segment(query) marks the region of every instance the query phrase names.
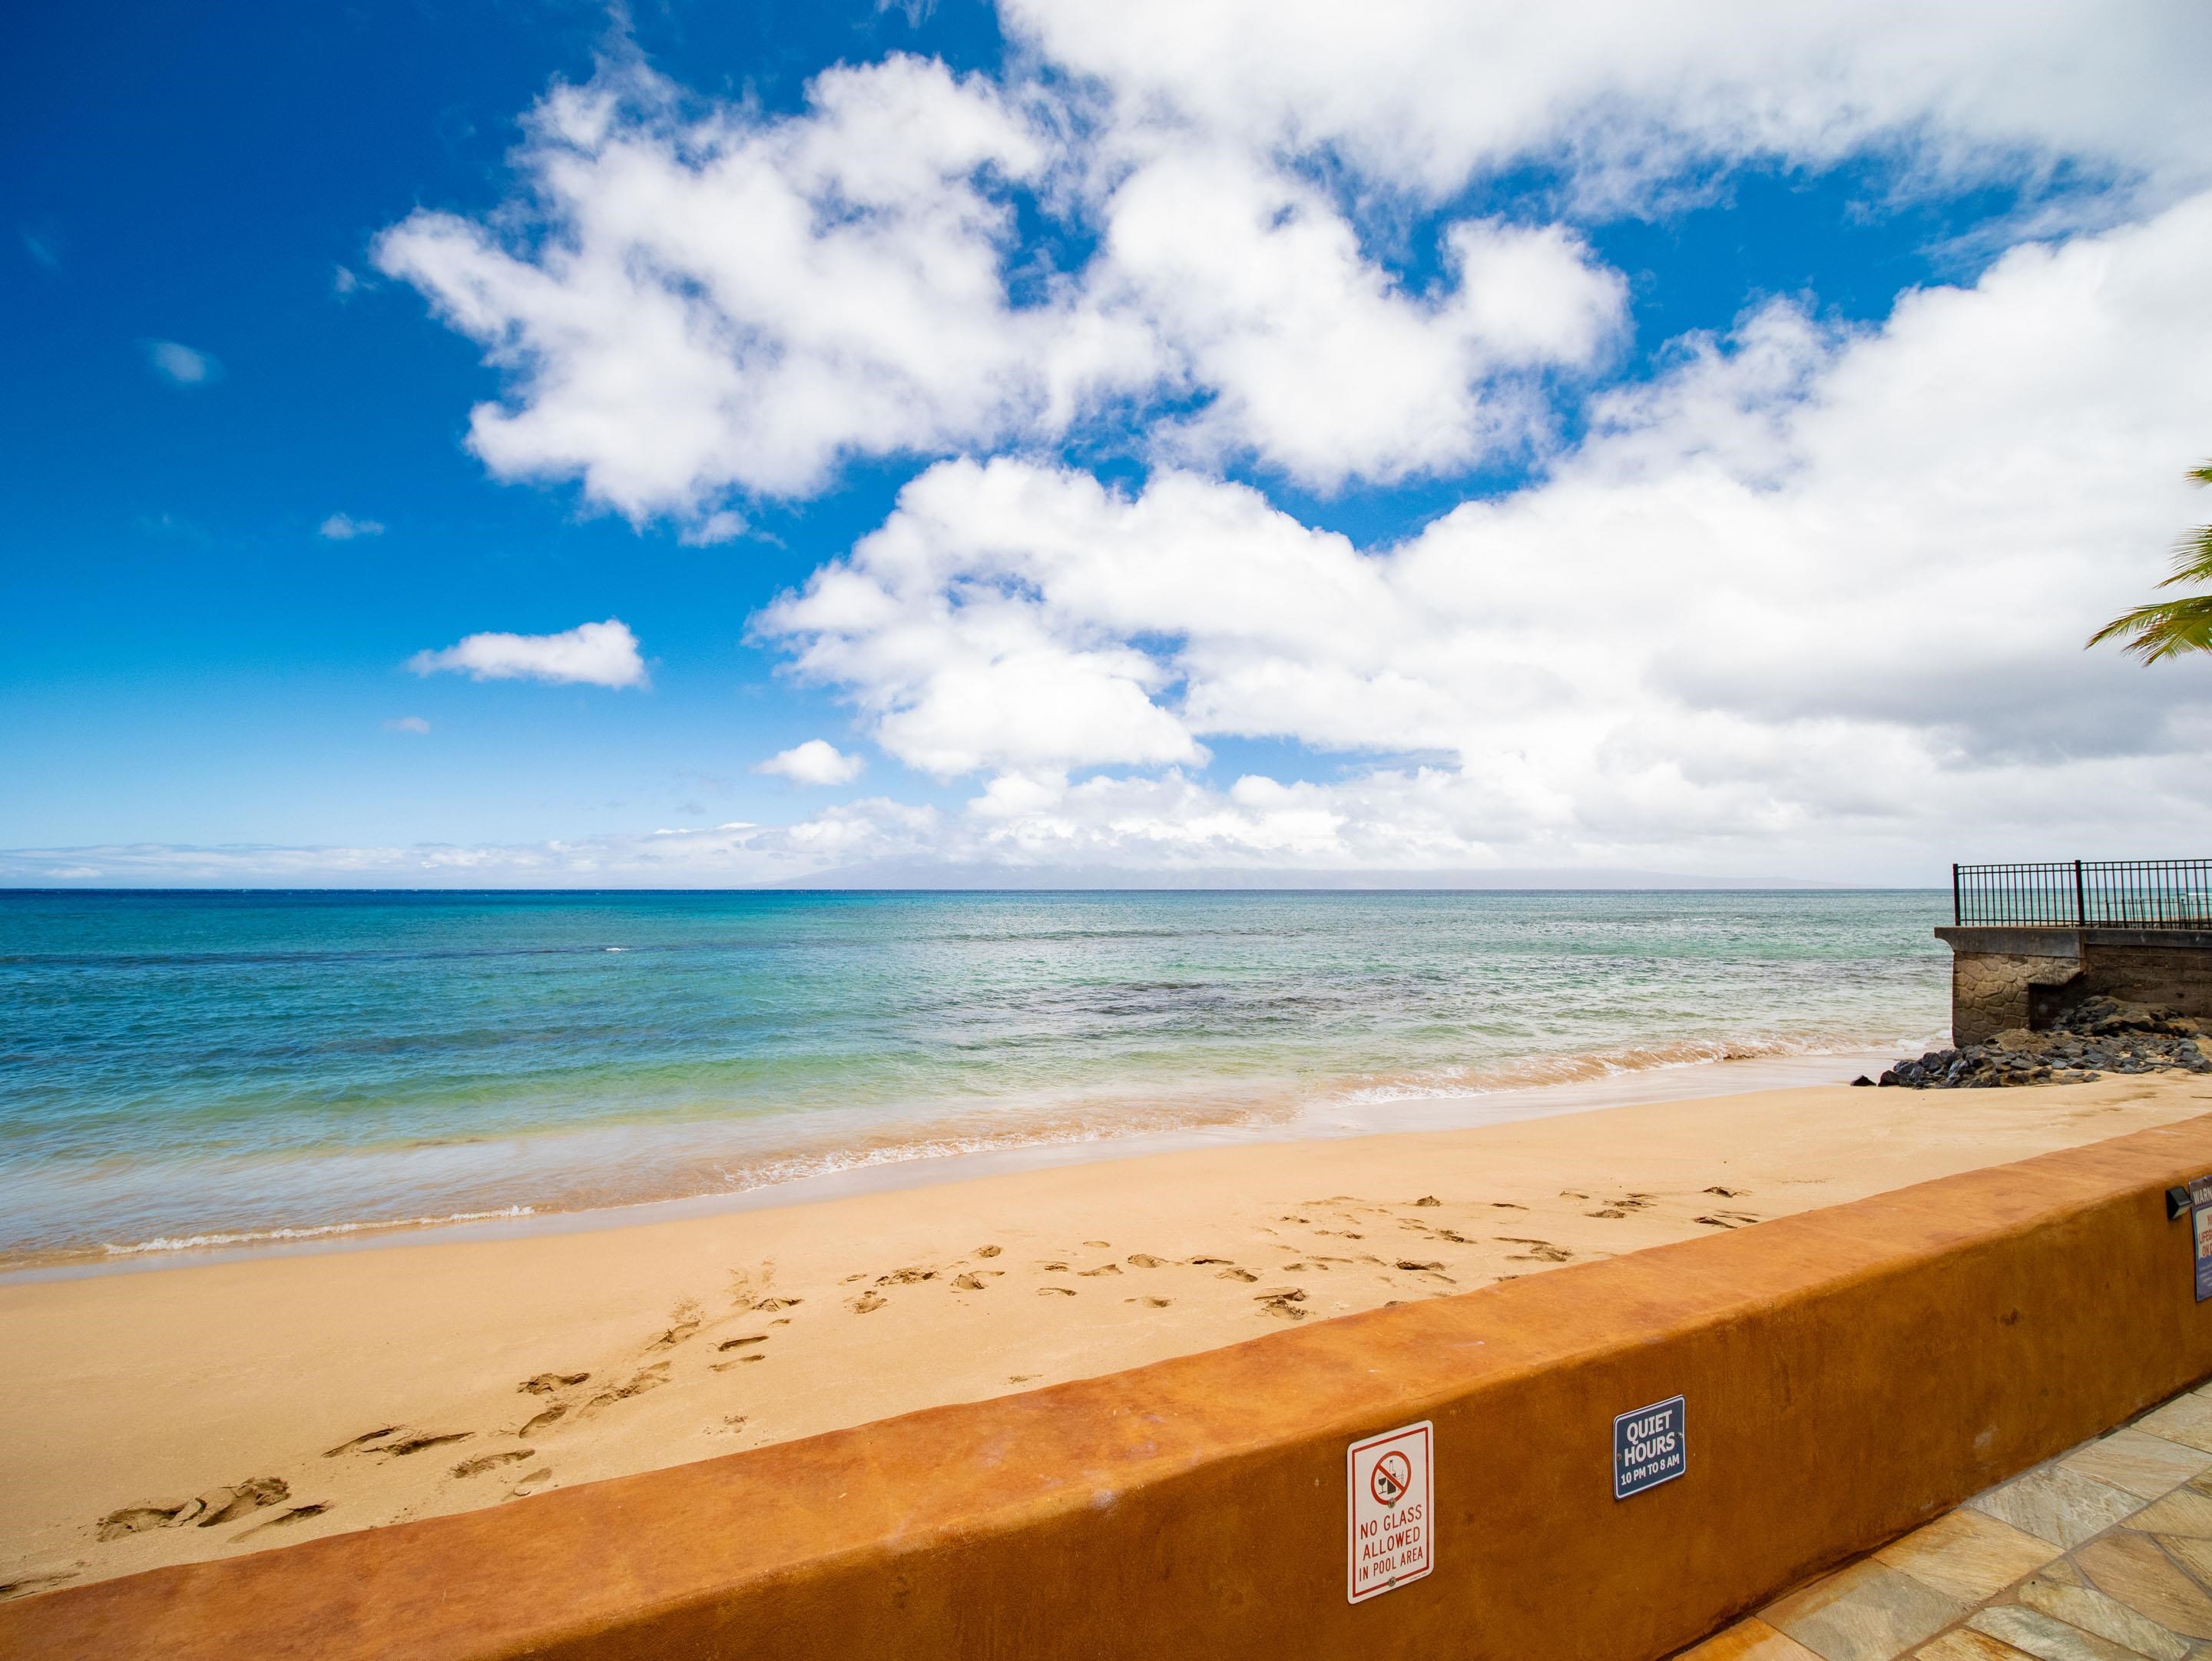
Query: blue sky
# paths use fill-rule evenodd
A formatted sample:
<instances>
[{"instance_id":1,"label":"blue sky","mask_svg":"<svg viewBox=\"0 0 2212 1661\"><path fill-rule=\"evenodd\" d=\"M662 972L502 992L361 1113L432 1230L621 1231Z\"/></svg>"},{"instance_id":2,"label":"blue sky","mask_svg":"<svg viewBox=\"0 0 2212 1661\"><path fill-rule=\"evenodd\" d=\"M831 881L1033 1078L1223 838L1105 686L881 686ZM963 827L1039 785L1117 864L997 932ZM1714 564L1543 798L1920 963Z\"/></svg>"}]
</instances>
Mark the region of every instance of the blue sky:
<instances>
[{"instance_id":1,"label":"blue sky","mask_svg":"<svg viewBox=\"0 0 2212 1661\"><path fill-rule=\"evenodd\" d=\"M2050 5L2003 32L1925 27L1854 7L1748 23L1734 5L1679 6L1668 30L1441 5L1358 33L1330 7L1270 9L1268 38L1145 3L1108 32L1078 8L942 0L933 7L483 5L49 10L15 23L6 58L0 368L9 380L0 580L0 881L750 882L843 869L1310 871L1633 868L1905 881L1982 853L2144 851L2203 837L2205 676L2082 658L2078 640L2148 583L2194 508L2178 476L2212 447L2201 283L2209 134L2155 86L2212 48L2195 7ZM545 637L615 618L637 642L636 684L410 669L477 634ZM811 212L792 245L763 232L766 180ZM835 764L760 764L817 739Z\"/></svg>"}]
</instances>

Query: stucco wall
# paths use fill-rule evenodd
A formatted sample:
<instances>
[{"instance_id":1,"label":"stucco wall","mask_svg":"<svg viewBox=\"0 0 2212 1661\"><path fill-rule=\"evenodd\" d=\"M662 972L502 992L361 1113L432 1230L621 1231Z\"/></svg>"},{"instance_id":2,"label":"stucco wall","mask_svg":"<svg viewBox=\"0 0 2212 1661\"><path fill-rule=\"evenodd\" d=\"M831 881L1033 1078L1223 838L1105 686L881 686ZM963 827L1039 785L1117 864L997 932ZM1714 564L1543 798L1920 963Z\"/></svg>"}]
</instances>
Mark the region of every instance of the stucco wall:
<instances>
[{"instance_id":1,"label":"stucco wall","mask_svg":"<svg viewBox=\"0 0 2212 1661\"><path fill-rule=\"evenodd\" d=\"M1859 1552L2212 1372L2212 1307L2193 1302L2187 1226L2166 1220L2164 1189L2212 1168L2212 1116L1741 1231L1437 1299L1310 1325L1221 1350L1015 1396L931 1411L696 1464L216 1563L174 1567L0 1606L0 1655L214 1658L1476 1658L1640 1661L1668 1653L1808 1573ZM1358 1607L1346 1603L1345 1448L1352 1440L1422 1418L1436 1426L1436 1571ZM1613 1417L1680 1393L1687 1396L1687 1475L1624 1502L1611 1497Z\"/></svg>"}]
</instances>

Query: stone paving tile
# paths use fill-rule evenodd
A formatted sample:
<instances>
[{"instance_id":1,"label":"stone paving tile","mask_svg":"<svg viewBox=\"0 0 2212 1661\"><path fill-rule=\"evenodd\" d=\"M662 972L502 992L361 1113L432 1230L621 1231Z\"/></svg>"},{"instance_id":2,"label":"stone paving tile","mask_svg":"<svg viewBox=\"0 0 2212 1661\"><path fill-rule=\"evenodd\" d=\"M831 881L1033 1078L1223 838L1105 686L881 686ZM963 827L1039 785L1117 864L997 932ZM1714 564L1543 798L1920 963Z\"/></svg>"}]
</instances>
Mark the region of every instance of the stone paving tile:
<instances>
[{"instance_id":1,"label":"stone paving tile","mask_svg":"<svg viewBox=\"0 0 2212 1661\"><path fill-rule=\"evenodd\" d=\"M1967 1503L1973 1509L2069 1549L2114 1525L2142 1508L2144 1499L2080 1473L2045 1465L1981 1494Z\"/></svg>"},{"instance_id":2,"label":"stone paving tile","mask_svg":"<svg viewBox=\"0 0 2212 1661\"><path fill-rule=\"evenodd\" d=\"M1969 1627L2001 1640L2042 1661L2142 1661L2135 1652L2039 1612L2015 1604L1988 1607L1972 1615Z\"/></svg>"},{"instance_id":3,"label":"stone paving tile","mask_svg":"<svg viewBox=\"0 0 2212 1661\"><path fill-rule=\"evenodd\" d=\"M2128 1527L2156 1535L2212 1541L2212 1498L2185 1487L2160 1500L2128 1519Z\"/></svg>"},{"instance_id":4,"label":"stone paving tile","mask_svg":"<svg viewBox=\"0 0 2212 1661\"><path fill-rule=\"evenodd\" d=\"M2118 1601L2093 1588L2033 1579L2021 1587L2019 1600L2023 1605L2122 1646L2152 1661L2187 1661L2192 1647L2187 1640Z\"/></svg>"},{"instance_id":5,"label":"stone paving tile","mask_svg":"<svg viewBox=\"0 0 2212 1661\"><path fill-rule=\"evenodd\" d=\"M2212 1382L2125 1427L2006 1482L1853 1564L1790 1594L1678 1658L1678 1661L2212 1661Z\"/></svg>"},{"instance_id":6,"label":"stone paving tile","mask_svg":"<svg viewBox=\"0 0 2212 1661\"><path fill-rule=\"evenodd\" d=\"M2024 1652L1971 1628L1960 1628L1946 1634L1914 1652L1914 1661L2027 1661Z\"/></svg>"},{"instance_id":7,"label":"stone paving tile","mask_svg":"<svg viewBox=\"0 0 2212 1661\"><path fill-rule=\"evenodd\" d=\"M2212 1639L2212 1598L2148 1536L2121 1530L2085 1545L2075 1554L2075 1561L2095 1587L2120 1600L2177 1633L2195 1639Z\"/></svg>"},{"instance_id":8,"label":"stone paving tile","mask_svg":"<svg viewBox=\"0 0 2212 1661\"><path fill-rule=\"evenodd\" d=\"M1960 1508L1876 1551L1875 1558L1948 1596L1972 1604L1987 1599L2060 1555L2060 1547L1980 1512Z\"/></svg>"},{"instance_id":9,"label":"stone paving tile","mask_svg":"<svg viewBox=\"0 0 2212 1661\"><path fill-rule=\"evenodd\" d=\"M2190 1446L2212 1451L2212 1397L2190 1394L2174 1399L2136 1422L2136 1428Z\"/></svg>"},{"instance_id":10,"label":"stone paving tile","mask_svg":"<svg viewBox=\"0 0 2212 1661\"><path fill-rule=\"evenodd\" d=\"M2125 1427L2061 1458L2058 1468L2097 1479L2144 1500L2154 1499L2212 1468L2212 1454L2137 1429Z\"/></svg>"},{"instance_id":11,"label":"stone paving tile","mask_svg":"<svg viewBox=\"0 0 2212 1661\"><path fill-rule=\"evenodd\" d=\"M2159 1532L2152 1534L2167 1555L2203 1584L2212 1585L2212 1540Z\"/></svg>"},{"instance_id":12,"label":"stone paving tile","mask_svg":"<svg viewBox=\"0 0 2212 1661\"><path fill-rule=\"evenodd\" d=\"M1759 1619L1747 1619L1676 1658L1676 1661L1820 1661L1814 1653Z\"/></svg>"},{"instance_id":13,"label":"stone paving tile","mask_svg":"<svg viewBox=\"0 0 2212 1661\"><path fill-rule=\"evenodd\" d=\"M1867 1558L1759 1611L1762 1619L1827 1661L1892 1661L1965 1615L1972 1601L1947 1597L1906 1574Z\"/></svg>"}]
</instances>

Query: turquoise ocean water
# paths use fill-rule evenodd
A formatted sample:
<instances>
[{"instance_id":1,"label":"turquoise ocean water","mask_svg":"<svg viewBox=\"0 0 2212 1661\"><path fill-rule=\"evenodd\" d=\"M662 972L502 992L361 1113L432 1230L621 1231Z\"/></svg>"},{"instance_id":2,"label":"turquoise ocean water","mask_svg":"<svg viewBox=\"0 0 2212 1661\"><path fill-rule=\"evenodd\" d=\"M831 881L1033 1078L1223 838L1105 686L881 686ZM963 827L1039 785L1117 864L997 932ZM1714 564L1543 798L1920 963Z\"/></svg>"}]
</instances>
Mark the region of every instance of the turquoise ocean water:
<instances>
[{"instance_id":1,"label":"turquoise ocean water","mask_svg":"<svg viewBox=\"0 0 2212 1661\"><path fill-rule=\"evenodd\" d=\"M807 1174L947 1153L1183 1131L1275 1133L1352 1106L1366 1128L1388 1129L1400 1104L1472 1102L1498 1090L1737 1056L1809 1055L1919 1046L1945 1025L1948 957L1929 934L1948 897L1924 892L1229 893L0 893L0 1263L150 1254L419 1220L571 1209L744 1189Z\"/></svg>"}]
</instances>

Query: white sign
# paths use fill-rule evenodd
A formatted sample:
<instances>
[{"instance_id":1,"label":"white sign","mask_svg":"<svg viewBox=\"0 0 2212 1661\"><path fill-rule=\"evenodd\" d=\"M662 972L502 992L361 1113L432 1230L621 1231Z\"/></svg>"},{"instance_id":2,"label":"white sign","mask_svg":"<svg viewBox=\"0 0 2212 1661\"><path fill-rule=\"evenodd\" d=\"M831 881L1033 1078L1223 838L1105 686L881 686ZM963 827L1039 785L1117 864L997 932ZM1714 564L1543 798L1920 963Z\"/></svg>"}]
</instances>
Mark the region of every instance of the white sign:
<instances>
[{"instance_id":1,"label":"white sign","mask_svg":"<svg viewBox=\"0 0 2212 1661\"><path fill-rule=\"evenodd\" d=\"M1357 1603L1427 1575L1433 1567L1435 1526L1432 1485L1433 1435L1431 1424L1425 1421L1350 1445L1347 1452L1349 1540L1348 1602Z\"/></svg>"}]
</instances>

